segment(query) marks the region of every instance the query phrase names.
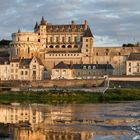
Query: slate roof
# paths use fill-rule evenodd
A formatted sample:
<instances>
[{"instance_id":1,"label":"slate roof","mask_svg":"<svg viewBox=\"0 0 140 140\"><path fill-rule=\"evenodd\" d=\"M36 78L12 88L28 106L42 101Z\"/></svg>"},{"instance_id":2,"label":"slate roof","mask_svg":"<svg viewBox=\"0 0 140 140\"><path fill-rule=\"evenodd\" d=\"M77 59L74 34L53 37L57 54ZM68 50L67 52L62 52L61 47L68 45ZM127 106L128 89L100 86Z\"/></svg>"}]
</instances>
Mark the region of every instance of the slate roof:
<instances>
[{"instance_id":1,"label":"slate roof","mask_svg":"<svg viewBox=\"0 0 140 140\"><path fill-rule=\"evenodd\" d=\"M112 65L110 64L65 64L62 60L61 62L56 65L55 65L53 69L90 69L88 68L93 69L114 69Z\"/></svg>"},{"instance_id":2,"label":"slate roof","mask_svg":"<svg viewBox=\"0 0 140 140\"><path fill-rule=\"evenodd\" d=\"M9 63L9 57L0 57L0 65L6 64L5 63L6 61L8 65Z\"/></svg>"},{"instance_id":3,"label":"slate roof","mask_svg":"<svg viewBox=\"0 0 140 140\"><path fill-rule=\"evenodd\" d=\"M40 23L40 24L39 26L36 22L35 29L39 29L40 25L46 25L46 30L49 34L49 32L51 33L62 32L66 33L64 32L78 32L83 33L83 36L86 37L93 37L93 35L90 29L89 25L88 24L86 30L85 28L85 24L76 24L73 20L71 24L67 24L63 25L63 24L56 25L48 23L47 22L44 18L43 16Z\"/></svg>"},{"instance_id":4,"label":"slate roof","mask_svg":"<svg viewBox=\"0 0 140 140\"><path fill-rule=\"evenodd\" d=\"M85 69L83 68L87 69L91 68L92 69L114 69L112 65L110 64L73 64L72 67L74 69Z\"/></svg>"},{"instance_id":5,"label":"slate roof","mask_svg":"<svg viewBox=\"0 0 140 140\"><path fill-rule=\"evenodd\" d=\"M20 61L20 59L18 58L14 58L9 62L15 62L16 63Z\"/></svg>"},{"instance_id":6,"label":"slate roof","mask_svg":"<svg viewBox=\"0 0 140 140\"><path fill-rule=\"evenodd\" d=\"M69 69L70 68L68 64L65 64L62 60L61 62L56 65L55 65L53 69Z\"/></svg>"},{"instance_id":7,"label":"slate roof","mask_svg":"<svg viewBox=\"0 0 140 140\"><path fill-rule=\"evenodd\" d=\"M140 60L140 53L136 52L138 53L130 53L129 58L128 56L128 60Z\"/></svg>"},{"instance_id":8,"label":"slate roof","mask_svg":"<svg viewBox=\"0 0 140 140\"><path fill-rule=\"evenodd\" d=\"M32 59L28 59L22 58L24 59L21 59L19 64L19 68L24 68L22 67L26 68L29 68L29 65Z\"/></svg>"},{"instance_id":9,"label":"slate roof","mask_svg":"<svg viewBox=\"0 0 140 140\"><path fill-rule=\"evenodd\" d=\"M43 65L42 61L37 57L35 57L39 64L42 65Z\"/></svg>"}]
</instances>

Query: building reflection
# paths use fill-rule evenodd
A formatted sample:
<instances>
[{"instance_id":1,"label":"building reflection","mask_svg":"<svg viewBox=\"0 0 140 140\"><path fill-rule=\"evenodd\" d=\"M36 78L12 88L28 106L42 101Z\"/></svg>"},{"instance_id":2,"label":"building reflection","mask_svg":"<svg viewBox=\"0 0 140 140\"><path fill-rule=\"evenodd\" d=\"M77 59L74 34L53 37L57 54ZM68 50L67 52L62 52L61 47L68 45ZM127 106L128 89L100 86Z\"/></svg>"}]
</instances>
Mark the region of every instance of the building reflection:
<instances>
[{"instance_id":1,"label":"building reflection","mask_svg":"<svg viewBox=\"0 0 140 140\"><path fill-rule=\"evenodd\" d=\"M39 105L24 105L24 106L17 104L14 104L10 105L1 105L0 108L0 123L8 126L7 130L12 134L10 136L15 140L86 140L93 139L94 135L93 130L88 128L88 129L84 127L83 122L85 121L81 120L77 120L73 118L72 110L71 106L67 106L62 108L59 106Z\"/></svg>"}]
</instances>

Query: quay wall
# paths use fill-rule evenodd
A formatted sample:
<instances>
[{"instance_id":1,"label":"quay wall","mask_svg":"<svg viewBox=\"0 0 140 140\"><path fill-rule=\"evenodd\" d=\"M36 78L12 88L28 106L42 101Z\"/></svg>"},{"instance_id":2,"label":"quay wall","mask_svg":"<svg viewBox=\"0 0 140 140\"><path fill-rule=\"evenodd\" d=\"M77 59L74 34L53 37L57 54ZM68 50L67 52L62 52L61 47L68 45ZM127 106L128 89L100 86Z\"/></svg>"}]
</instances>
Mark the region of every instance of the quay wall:
<instances>
[{"instance_id":1,"label":"quay wall","mask_svg":"<svg viewBox=\"0 0 140 140\"><path fill-rule=\"evenodd\" d=\"M80 80L82 79L78 80L52 80L36 81L32 81L31 83L31 87L93 87L97 85L101 85L104 81L104 79L97 79L99 80L92 79Z\"/></svg>"}]
</instances>

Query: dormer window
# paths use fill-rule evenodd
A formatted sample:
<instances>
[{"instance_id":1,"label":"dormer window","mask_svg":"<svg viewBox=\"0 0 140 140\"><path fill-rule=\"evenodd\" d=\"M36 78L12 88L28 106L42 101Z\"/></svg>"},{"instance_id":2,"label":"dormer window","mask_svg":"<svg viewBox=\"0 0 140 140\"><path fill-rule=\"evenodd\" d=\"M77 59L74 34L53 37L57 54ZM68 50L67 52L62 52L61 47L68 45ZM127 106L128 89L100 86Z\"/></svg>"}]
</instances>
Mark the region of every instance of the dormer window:
<instances>
[{"instance_id":1,"label":"dormer window","mask_svg":"<svg viewBox=\"0 0 140 140\"><path fill-rule=\"evenodd\" d=\"M96 66L93 66L93 69L96 69Z\"/></svg>"},{"instance_id":2,"label":"dormer window","mask_svg":"<svg viewBox=\"0 0 140 140\"><path fill-rule=\"evenodd\" d=\"M83 69L86 69L86 66L83 66Z\"/></svg>"},{"instance_id":3,"label":"dormer window","mask_svg":"<svg viewBox=\"0 0 140 140\"><path fill-rule=\"evenodd\" d=\"M91 66L88 66L88 69L91 69Z\"/></svg>"}]
</instances>

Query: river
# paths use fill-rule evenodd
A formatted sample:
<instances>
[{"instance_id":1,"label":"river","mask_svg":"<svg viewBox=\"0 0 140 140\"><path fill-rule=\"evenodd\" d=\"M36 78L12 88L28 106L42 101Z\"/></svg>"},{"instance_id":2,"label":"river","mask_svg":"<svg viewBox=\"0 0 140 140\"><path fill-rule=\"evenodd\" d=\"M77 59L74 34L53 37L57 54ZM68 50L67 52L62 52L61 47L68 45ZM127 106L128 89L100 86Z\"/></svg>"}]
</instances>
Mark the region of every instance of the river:
<instances>
[{"instance_id":1,"label":"river","mask_svg":"<svg viewBox=\"0 0 140 140\"><path fill-rule=\"evenodd\" d=\"M140 132L136 129L140 124L140 102L120 102L122 103L92 104L58 104L54 105L44 104L24 104L14 103L6 105L0 105L0 140L59 140L140 140Z\"/></svg>"}]
</instances>

